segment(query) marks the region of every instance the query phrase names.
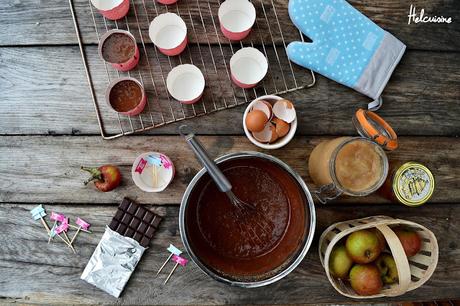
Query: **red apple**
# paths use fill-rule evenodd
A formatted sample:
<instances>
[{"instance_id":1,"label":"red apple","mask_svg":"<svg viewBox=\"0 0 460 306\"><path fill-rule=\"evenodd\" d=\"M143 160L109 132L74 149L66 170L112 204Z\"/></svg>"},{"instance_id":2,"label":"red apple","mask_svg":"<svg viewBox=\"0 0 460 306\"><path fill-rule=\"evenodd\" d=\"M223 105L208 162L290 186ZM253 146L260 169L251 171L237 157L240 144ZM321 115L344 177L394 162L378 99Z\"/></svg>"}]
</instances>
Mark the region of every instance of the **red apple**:
<instances>
[{"instance_id":1,"label":"red apple","mask_svg":"<svg viewBox=\"0 0 460 306\"><path fill-rule=\"evenodd\" d=\"M397 228L393 228L393 230L399 239L407 256L410 257L415 255L420 251L421 247L421 239L417 232L414 231L403 227L395 227Z\"/></svg>"},{"instance_id":2,"label":"red apple","mask_svg":"<svg viewBox=\"0 0 460 306\"><path fill-rule=\"evenodd\" d=\"M365 296L377 294L381 291L383 285L381 279L380 272L377 267L373 264L365 264L363 265L357 264L352 267L349 274L351 286L357 294Z\"/></svg>"}]
</instances>

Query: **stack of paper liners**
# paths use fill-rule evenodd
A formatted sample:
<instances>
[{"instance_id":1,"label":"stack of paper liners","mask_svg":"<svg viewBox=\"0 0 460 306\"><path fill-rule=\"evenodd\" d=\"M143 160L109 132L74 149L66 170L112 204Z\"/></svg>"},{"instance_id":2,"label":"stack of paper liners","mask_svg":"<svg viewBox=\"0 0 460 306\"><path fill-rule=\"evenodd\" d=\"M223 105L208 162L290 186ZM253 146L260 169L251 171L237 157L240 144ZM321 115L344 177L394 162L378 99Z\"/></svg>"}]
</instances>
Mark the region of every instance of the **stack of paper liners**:
<instances>
[{"instance_id":1,"label":"stack of paper liners","mask_svg":"<svg viewBox=\"0 0 460 306\"><path fill-rule=\"evenodd\" d=\"M81 276L82 279L115 297L119 297L134 270L141 258L145 250L149 245L162 219L151 211L133 202L126 198L124 198L110 224L106 229L104 234L89 261Z\"/></svg>"}]
</instances>

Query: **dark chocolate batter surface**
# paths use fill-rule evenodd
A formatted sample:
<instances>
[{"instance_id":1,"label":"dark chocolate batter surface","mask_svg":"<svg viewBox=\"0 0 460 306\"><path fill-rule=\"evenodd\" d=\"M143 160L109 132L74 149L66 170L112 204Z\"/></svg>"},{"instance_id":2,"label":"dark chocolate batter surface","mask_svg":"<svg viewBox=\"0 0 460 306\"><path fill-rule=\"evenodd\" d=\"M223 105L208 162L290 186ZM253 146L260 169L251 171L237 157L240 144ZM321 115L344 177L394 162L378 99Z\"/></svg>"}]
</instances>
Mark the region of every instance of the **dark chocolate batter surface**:
<instances>
[{"instance_id":1,"label":"dark chocolate batter surface","mask_svg":"<svg viewBox=\"0 0 460 306\"><path fill-rule=\"evenodd\" d=\"M110 103L114 110L118 112L127 112L135 108L140 102L142 98L142 91L139 85L135 82L131 80L123 80L114 85L110 92L109 97Z\"/></svg>"},{"instance_id":2,"label":"dark chocolate batter surface","mask_svg":"<svg viewBox=\"0 0 460 306\"><path fill-rule=\"evenodd\" d=\"M112 33L104 42L102 48L102 55L105 60L111 63L123 63L127 61L134 56L135 50L135 44L131 37L121 33Z\"/></svg>"},{"instance_id":3,"label":"dark chocolate batter surface","mask_svg":"<svg viewBox=\"0 0 460 306\"><path fill-rule=\"evenodd\" d=\"M305 198L297 182L283 169L274 163L258 158L245 158L225 162L219 165L233 186L233 192L242 200L253 205L255 210L250 208L242 210L234 206L225 194L220 192L215 184L207 174L202 177L192 194L189 208L186 215L186 223L190 243L194 252L207 266L221 274L232 277L238 280L245 280L249 278L260 278L271 273L279 268L298 251L306 232Z\"/></svg>"}]
</instances>

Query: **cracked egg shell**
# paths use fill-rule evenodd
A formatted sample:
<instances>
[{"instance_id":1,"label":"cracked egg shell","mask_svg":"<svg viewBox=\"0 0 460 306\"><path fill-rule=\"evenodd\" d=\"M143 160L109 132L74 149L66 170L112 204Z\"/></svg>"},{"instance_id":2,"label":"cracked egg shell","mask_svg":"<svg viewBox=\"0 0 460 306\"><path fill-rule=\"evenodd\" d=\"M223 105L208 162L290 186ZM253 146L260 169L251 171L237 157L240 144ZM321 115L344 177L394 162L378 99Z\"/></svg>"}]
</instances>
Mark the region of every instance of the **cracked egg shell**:
<instances>
[{"instance_id":1,"label":"cracked egg shell","mask_svg":"<svg viewBox=\"0 0 460 306\"><path fill-rule=\"evenodd\" d=\"M246 126L249 131L254 132L261 132L264 128L269 118L267 116L263 111L259 110L253 110L247 114L245 121Z\"/></svg>"},{"instance_id":2,"label":"cracked egg shell","mask_svg":"<svg viewBox=\"0 0 460 306\"><path fill-rule=\"evenodd\" d=\"M259 100L254 103L252 107L252 110L260 110L264 112L269 120L272 118L273 114L272 109L272 105L267 101L263 100Z\"/></svg>"},{"instance_id":3,"label":"cracked egg shell","mask_svg":"<svg viewBox=\"0 0 460 306\"><path fill-rule=\"evenodd\" d=\"M276 129L274 125L270 122L267 122L265 126L262 131L258 132L253 132L252 134L254 138L258 141L262 143L271 143L275 142L278 138L278 134L276 133Z\"/></svg>"},{"instance_id":4,"label":"cracked egg shell","mask_svg":"<svg viewBox=\"0 0 460 306\"><path fill-rule=\"evenodd\" d=\"M293 104L290 100L283 99L278 101L273 105L273 112L274 116L288 123L292 123L296 118L296 112Z\"/></svg>"},{"instance_id":5,"label":"cracked egg shell","mask_svg":"<svg viewBox=\"0 0 460 306\"><path fill-rule=\"evenodd\" d=\"M272 121L272 122L275 126L275 130L279 138L283 137L288 134L288 133L290 129L290 124L278 118L274 118Z\"/></svg>"}]
</instances>

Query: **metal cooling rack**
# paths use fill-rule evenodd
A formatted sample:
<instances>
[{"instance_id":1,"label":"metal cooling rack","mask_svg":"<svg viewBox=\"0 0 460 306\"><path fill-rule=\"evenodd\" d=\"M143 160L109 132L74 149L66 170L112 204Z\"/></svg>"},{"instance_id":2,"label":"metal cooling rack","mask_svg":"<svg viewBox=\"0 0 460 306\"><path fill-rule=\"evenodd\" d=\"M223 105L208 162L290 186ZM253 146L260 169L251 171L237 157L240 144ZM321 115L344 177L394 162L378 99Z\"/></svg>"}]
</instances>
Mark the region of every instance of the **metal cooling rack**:
<instances>
[{"instance_id":1,"label":"metal cooling rack","mask_svg":"<svg viewBox=\"0 0 460 306\"><path fill-rule=\"evenodd\" d=\"M258 16L252 32L247 39L233 44L220 33L217 11L222 0L182 0L171 6L162 5L153 0L130 0L130 11L126 17L117 21L107 20L92 6L90 0L69 0L70 7L81 54L102 137L106 139L111 139L155 128L179 121L204 115L243 104L261 95L272 94L281 94L313 86L316 82L313 72L294 65L288 60L285 50L287 44L285 38L287 33L291 36L295 34L297 40L305 40L295 27L281 26L280 20L289 20L286 8L274 3L274 0L253 0ZM96 44L101 36L108 30L117 28L130 31L141 46L141 56L138 66L132 71L125 73L117 71L98 57ZM180 56L168 57L162 54L153 46L148 35L148 27L154 17L168 11L176 13L187 23L189 43L187 48ZM123 76L131 76L137 78L144 86L147 93L148 104L140 115L132 117L120 115L110 110L105 103L104 97L106 88L112 79ZM266 77L256 88L244 90L232 85L228 67L231 56L239 49L247 46L256 47L268 57L269 69ZM189 63L199 66L205 77L206 87L202 100L195 104L185 105L174 100L167 91L165 81L168 73L175 65Z\"/></svg>"}]
</instances>

